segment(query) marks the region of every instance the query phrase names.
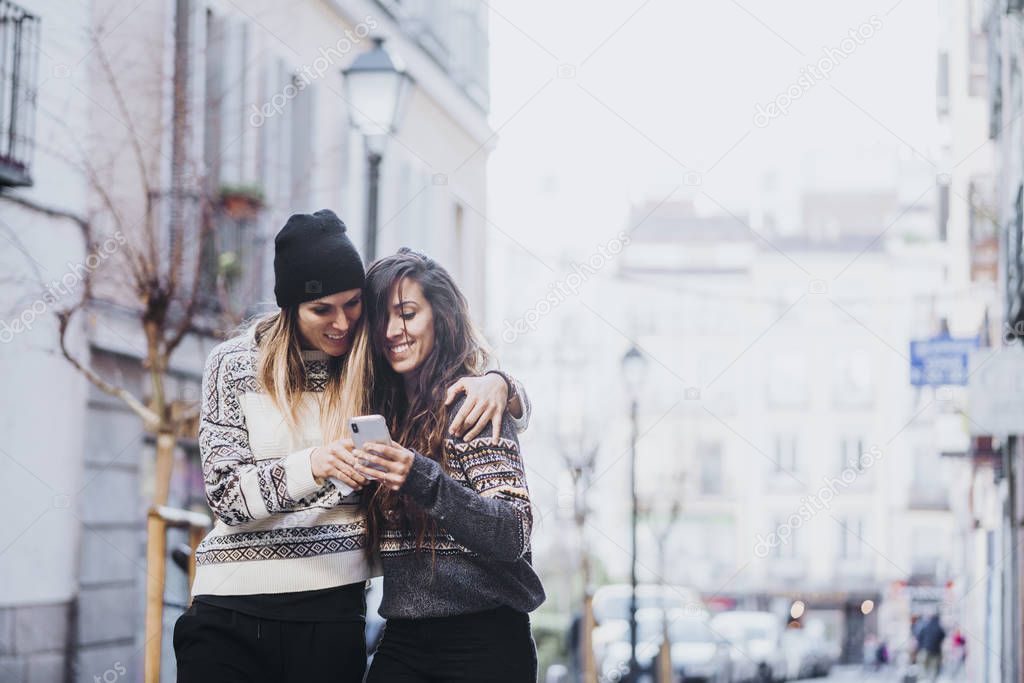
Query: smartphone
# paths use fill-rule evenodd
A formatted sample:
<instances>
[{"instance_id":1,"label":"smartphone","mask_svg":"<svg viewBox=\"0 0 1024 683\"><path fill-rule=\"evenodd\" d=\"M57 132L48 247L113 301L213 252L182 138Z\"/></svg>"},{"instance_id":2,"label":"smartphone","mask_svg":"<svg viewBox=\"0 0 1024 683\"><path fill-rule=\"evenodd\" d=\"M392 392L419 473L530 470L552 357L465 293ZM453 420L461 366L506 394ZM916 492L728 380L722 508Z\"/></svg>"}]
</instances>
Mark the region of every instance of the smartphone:
<instances>
[{"instance_id":1,"label":"smartphone","mask_svg":"<svg viewBox=\"0 0 1024 683\"><path fill-rule=\"evenodd\" d=\"M369 442L381 443L387 445L392 443L385 419L380 415L368 415L351 418L349 423L352 433L352 437L356 446L361 449Z\"/></svg>"},{"instance_id":2,"label":"smartphone","mask_svg":"<svg viewBox=\"0 0 1024 683\"><path fill-rule=\"evenodd\" d=\"M391 445L391 439L385 419L380 415L370 415L351 418L349 422L353 440L357 448L363 449L367 443L379 443L387 445ZM382 467L367 463L363 463L368 467L382 471L386 471Z\"/></svg>"}]
</instances>

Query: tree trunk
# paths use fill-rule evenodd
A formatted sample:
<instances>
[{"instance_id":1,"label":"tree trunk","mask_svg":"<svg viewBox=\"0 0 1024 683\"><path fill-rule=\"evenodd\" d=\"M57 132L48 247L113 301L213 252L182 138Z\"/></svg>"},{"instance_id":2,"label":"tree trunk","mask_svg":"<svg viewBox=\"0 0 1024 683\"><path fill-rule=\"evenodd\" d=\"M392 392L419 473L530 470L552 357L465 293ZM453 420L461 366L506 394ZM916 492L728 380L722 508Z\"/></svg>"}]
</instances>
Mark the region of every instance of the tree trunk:
<instances>
[{"instance_id":1,"label":"tree trunk","mask_svg":"<svg viewBox=\"0 0 1024 683\"><path fill-rule=\"evenodd\" d=\"M177 439L175 433L166 426L162 426L156 436L156 446L153 497L152 504L158 506L167 505L169 494L170 482L173 470L174 454Z\"/></svg>"},{"instance_id":2,"label":"tree trunk","mask_svg":"<svg viewBox=\"0 0 1024 683\"><path fill-rule=\"evenodd\" d=\"M163 605L166 564L166 524L154 509L150 509L147 523L147 564L144 660L144 683L159 683L162 648Z\"/></svg>"},{"instance_id":3,"label":"tree trunk","mask_svg":"<svg viewBox=\"0 0 1024 683\"><path fill-rule=\"evenodd\" d=\"M593 598L591 594L589 584L585 588L583 617L581 626L583 632L579 642L582 649L581 658L583 670L583 683L598 683L598 678L593 645L593 633L595 622L593 607Z\"/></svg>"},{"instance_id":4,"label":"tree trunk","mask_svg":"<svg viewBox=\"0 0 1024 683\"><path fill-rule=\"evenodd\" d=\"M593 597L591 583L591 566L585 532L586 514L586 503L582 498L579 480L575 481L575 518L580 549L580 566L583 589L583 613L581 621L581 632L578 646L581 650L579 660L582 671L582 683L598 683L598 673L593 644L593 632L595 625L595 619L593 609Z\"/></svg>"}]
</instances>

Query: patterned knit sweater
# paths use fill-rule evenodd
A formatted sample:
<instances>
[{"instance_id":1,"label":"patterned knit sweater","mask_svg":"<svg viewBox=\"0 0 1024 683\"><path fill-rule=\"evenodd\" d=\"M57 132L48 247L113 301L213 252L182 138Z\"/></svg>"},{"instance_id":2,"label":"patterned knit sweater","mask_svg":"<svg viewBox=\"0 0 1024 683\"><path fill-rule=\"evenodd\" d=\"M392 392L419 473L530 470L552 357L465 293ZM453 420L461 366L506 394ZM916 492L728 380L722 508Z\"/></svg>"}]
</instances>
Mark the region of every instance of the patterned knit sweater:
<instances>
[{"instance_id":1,"label":"patterned knit sweater","mask_svg":"<svg viewBox=\"0 0 1024 683\"><path fill-rule=\"evenodd\" d=\"M240 595L317 590L361 582L381 572L365 558L366 526L358 492L343 498L333 484L318 485L313 477L310 456L315 447L322 445L319 400L328 380L328 355L318 351L302 351L306 380L296 431L290 428L257 379L258 349L251 333L223 342L211 352L204 370L199 442L208 502L218 521L197 549L193 595ZM522 418L504 421L513 431L525 429L530 417L529 400L519 383L514 384L524 406Z\"/></svg>"},{"instance_id":2,"label":"patterned knit sweater","mask_svg":"<svg viewBox=\"0 0 1024 683\"><path fill-rule=\"evenodd\" d=\"M220 343L210 354L204 371L199 442L208 501L217 518L215 526L198 547L193 595L236 595L314 590L361 582L377 573L365 557L366 529L358 492L344 498L332 484L318 485L312 474L310 456L315 447L322 445L318 400L328 380L327 355L318 351L302 351L307 376L299 416L299 431L291 430L257 380L257 347L251 334Z\"/></svg>"},{"instance_id":3,"label":"patterned knit sweater","mask_svg":"<svg viewBox=\"0 0 1024 683\"><path fill-rule=\"evenodd\" d=\"M409 497L438 522L439 530L432 557L429 539L418 548L415 532L386 522L379 552L384 569L384 592L379 614L386 618L422 618L465 614L507 605L524 613L534 610L546 599L543 587L531 564L530 541L532 518L529 496L514 423L505 419L500 438L478 437L469 442L451 436L445 443L446 467L416 452L407 480L399 492Z\"/></svg>"}]
</instances>

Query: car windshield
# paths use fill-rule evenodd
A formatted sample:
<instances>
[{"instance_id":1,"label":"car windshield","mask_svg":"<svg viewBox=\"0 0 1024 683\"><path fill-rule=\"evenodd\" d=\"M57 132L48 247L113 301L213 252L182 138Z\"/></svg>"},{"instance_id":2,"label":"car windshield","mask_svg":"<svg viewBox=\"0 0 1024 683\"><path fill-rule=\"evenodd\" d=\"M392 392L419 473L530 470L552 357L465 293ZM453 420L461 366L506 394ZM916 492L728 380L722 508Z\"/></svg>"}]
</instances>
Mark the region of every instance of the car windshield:
<instances>
[{"instance_id":1,"label":"car windshield","mask_svg":"<svg viewBox=\"0 0 1024 683\"><path fill-rule=\"evenodd\" d=\"M692 619L678 619L670 625L670 639L673 643L684 642L694 643L697 642L710 642L714 640L711 632L706 623Z\"/></svg>"},{"instance_id":2,"label":"car windshield","mask_svg":"<svg viewBox=\"0 0 1024 683\"><path fill-rule=\"evenodd\" d=\"M630 597L628 593L621 595L604 596L599 606L595 606L596 611L600 612L599 619L628 619L630 604ZM671 609L683 607L683 598L674 594L664 595L659 599L657 595L637 595L637 610L661 607Z\"/></svg>"},{"instance_id":3,"label":"car windshield","mask_svg":"<svg viewBox=\"0 0 1024 683\"><path fill-rule=\"evenodd\" d=\"M773 629L764 620L747 618L739 615L729 615L729 617L717 619L714 623L715 630L734 643L742 641L761 640L771 640L773 636Z\"/></svg>"},{"instance_id":4,"label":"car windshield","mask_svg":"<svg viewBox=\"0 0 1024 683\"><path fill-rule=\"evenodd\" d=\"M767 628L755 626L746 626L744 629L744 638L747 640L767 640L771 638L771 634Z\"/></svg>"}]
</instances>

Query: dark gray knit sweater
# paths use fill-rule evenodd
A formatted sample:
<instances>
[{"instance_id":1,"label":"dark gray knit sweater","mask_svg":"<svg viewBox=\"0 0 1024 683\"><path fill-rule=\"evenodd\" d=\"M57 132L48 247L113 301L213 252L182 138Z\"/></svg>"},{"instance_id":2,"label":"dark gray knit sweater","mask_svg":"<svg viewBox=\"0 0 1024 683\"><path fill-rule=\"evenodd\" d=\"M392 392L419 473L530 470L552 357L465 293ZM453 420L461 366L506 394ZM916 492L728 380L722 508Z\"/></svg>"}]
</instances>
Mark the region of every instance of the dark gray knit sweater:
<instances>
[{"instance_id":1,"label":"dark gray knit sweater","mask_svg":"<svg viewBox=\"0 0 1024 683\"><path fill-rule=\"evenodd\" d=\"M450 436L444 444L448 468L418 453L400 493L408 496L436 520L440 528L436 539L433 566L429 538L418 552L414 531L389 526L382 531L380 554L384 576L383 600L378 613L385 618L419 618L458 615L507 606L526 613L535 609L546 599L543 587L531 565L530 544L532 517L524 469L513 421L504 419L500 438L478 437L469 442Z\"/></svg>"}]
</instances>

